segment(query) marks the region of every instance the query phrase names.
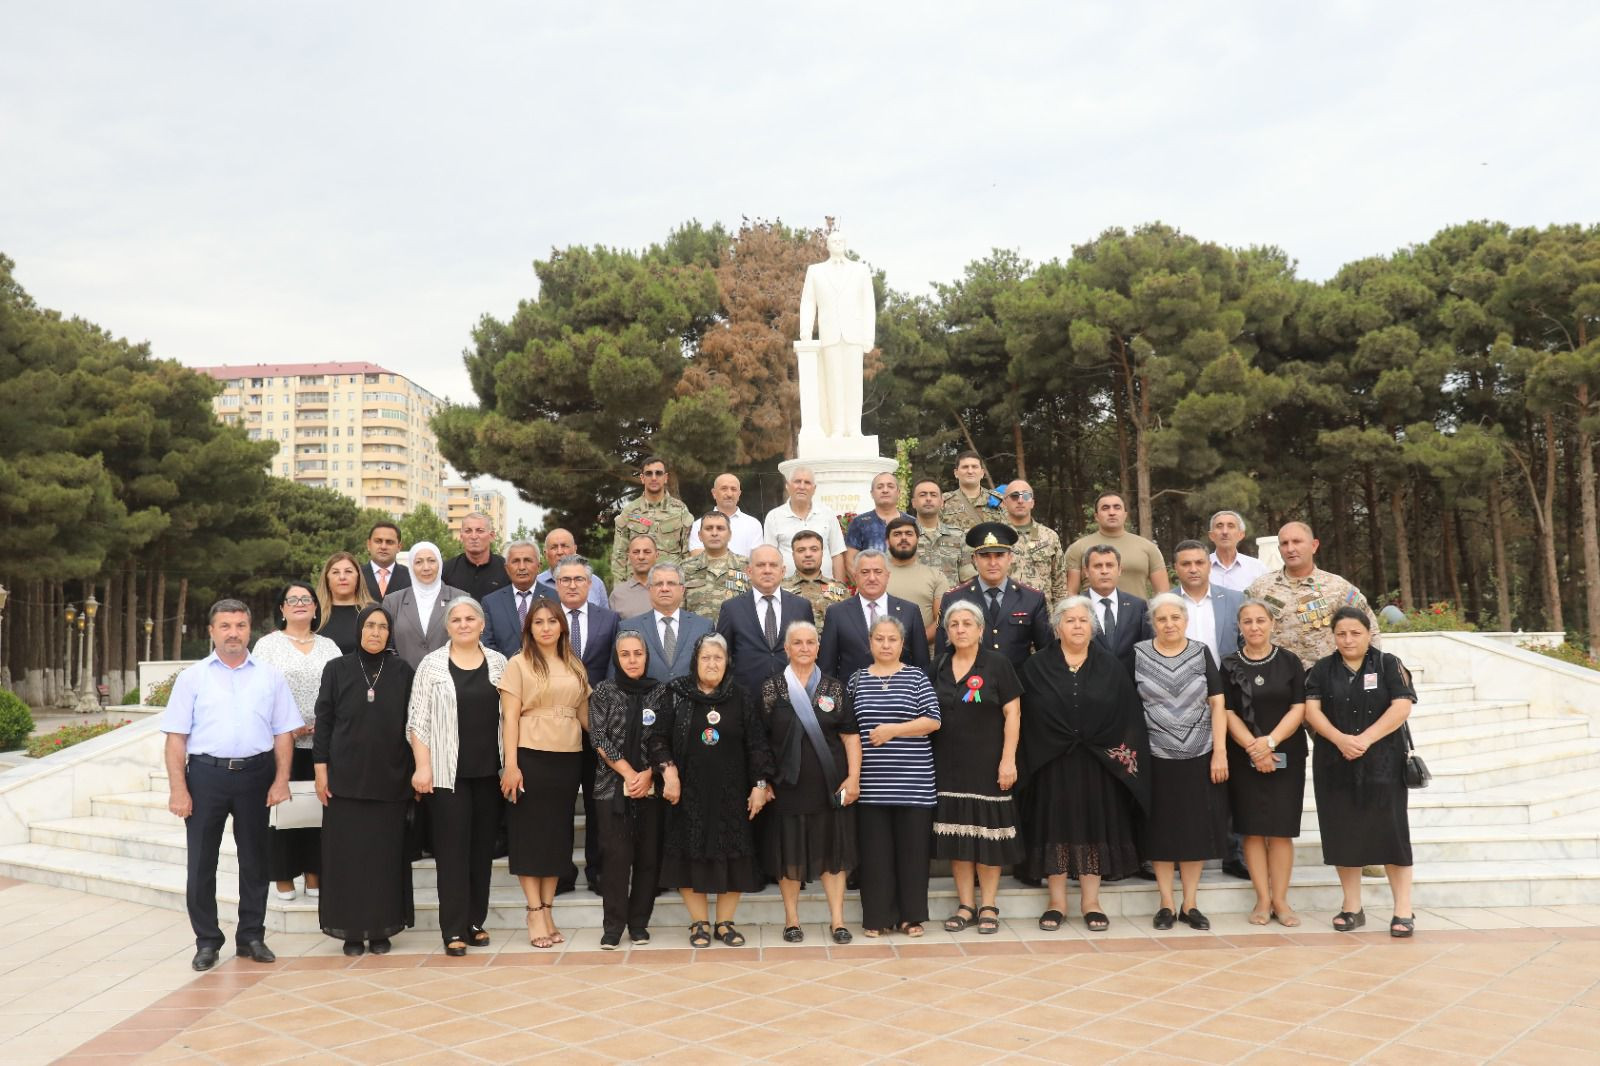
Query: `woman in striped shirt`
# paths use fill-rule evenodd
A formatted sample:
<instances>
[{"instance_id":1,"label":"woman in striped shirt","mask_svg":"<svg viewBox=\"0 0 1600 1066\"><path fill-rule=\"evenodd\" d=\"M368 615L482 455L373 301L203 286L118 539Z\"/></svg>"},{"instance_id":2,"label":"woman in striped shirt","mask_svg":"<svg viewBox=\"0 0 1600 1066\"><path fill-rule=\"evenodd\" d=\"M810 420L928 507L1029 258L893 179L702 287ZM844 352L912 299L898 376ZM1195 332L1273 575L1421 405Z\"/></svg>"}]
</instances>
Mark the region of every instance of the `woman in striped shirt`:
<instances>
[{"instance_id":1,"label":"woman in striped shirt","mask_svg":"<svg viewBox=\"0 0 1600 1066\"><path fill-rule=\"evenodd\" d=\"M858 831L860 892L866 936L897 930L913 937L921 936L928 917L928 884L932 823L936 799L934 764L930 735L941 725L938 698L925 672L899 661L906 634L901 623L891 616L880 619L868 633L873 662L853 675L847 685L862 737Z\"/></svg>"}]
</instances>

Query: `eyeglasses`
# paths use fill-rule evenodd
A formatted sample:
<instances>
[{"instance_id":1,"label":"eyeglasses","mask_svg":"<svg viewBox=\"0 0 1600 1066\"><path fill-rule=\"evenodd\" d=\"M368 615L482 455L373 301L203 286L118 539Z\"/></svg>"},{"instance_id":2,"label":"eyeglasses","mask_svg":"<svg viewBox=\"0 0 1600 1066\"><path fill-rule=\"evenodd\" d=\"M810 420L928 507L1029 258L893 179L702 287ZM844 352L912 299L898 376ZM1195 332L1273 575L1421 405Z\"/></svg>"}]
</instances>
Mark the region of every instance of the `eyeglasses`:
<instances>
[{"instance_id":1,"label":"eyeglasses","mask_svg":"<svg viewBox=\"0 0 1600 1066\"><path fill-rule=\"evenodd\" d=\"M659 470L655 471L645 471L640 475L645 478L663 478L667 476L666 472L663 470Z\"/></svg>"},{"instance_id":2,"label":"eyeglasses","mask_svg":"<svg viewBox=\"0 0 1600 1066\"><path fill-rule=\"evenodd\" d=\"M308 606L314 604L315 600L311 597L305 596L294 596L287 597L282 601L285 606Z\"/></svg>"},{"instance_id":3,"label":"eyeglasses","mask_svg":"<svg viewBox=\"0 0 1600 1066\"><path fill-rule=\"evenodd\" d=\"M588 576L564 576L556 579L557 583L565 585L579 585L589 580Z\"/></svg>"},{"instance_id":4,"label":"eyeglasses","mask_svg":"<svg viewBox=\"0 0 1600 1066\"><path fill-rule=\"evenodd\" d=\"M1019 491L1006 494L1006 499L1020 501L1028 501L1034 499L1034 493L1030 491Z\"/></svg>"}]
</instances>

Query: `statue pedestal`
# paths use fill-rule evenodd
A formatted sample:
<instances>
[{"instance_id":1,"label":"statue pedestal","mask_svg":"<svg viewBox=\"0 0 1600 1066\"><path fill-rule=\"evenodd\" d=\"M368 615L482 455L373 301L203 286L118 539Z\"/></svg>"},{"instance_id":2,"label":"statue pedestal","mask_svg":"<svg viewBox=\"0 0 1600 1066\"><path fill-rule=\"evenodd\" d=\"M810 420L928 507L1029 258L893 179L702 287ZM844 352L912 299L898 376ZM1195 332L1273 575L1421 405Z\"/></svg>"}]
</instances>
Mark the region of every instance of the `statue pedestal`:
<instances>
[{"instance_id":1,"label":"statue pedestal","mask_svg":"<svg viewBox=\"0 0 1600 1066\"><path fill-rule=\"evenodd\" d=\"M1284 565L1278 549L1279 538L1275 535L1258 537L1256 538L1257 554L1258 559L1269 572L1281 569Z\"/></svg>"},{"instance_id":2,"label":"statue pedestal","mask_svg":"<svg viewBox=\"0 0 1600 1066\"><path fill-rule=\"evenodd\" d=\"M858 514L873 510L874 506L870 492L872 480L877 474L896 471L896 461L873 454L864 456L849 454L840 455L826 446L842 441L822 438L822 448L808 452L803 441L799 449L800 457L778 464L786 480L795 468L804 467L811 470L817 480L814 501L831 509L837 515ZM875 449L876 436L848 439L852 441L870 441Z\"/></svg>"}]
</instances>

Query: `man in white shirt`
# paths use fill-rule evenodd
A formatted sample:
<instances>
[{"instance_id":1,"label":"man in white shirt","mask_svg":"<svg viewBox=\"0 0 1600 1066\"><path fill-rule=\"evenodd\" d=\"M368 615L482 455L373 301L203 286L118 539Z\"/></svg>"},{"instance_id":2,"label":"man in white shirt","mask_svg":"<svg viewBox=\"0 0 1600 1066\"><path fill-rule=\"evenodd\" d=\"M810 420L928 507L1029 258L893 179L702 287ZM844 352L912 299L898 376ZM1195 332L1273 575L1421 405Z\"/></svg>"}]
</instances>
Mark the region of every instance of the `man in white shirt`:
<instances>
[{"instance_id":1,"label":"man in white shirt","mask_svg":"<svg viewBox=\"0 0 1600 1066\"><path fill-rule=\"evenodd\" d=\"M742 487L738 477L730 473L722 473L714 481L712 492L716 508L728 517L730 532L728 550L737 555L748 557L756 546L763 543L764 531L760 521L739 509ZM692 525L688 542L691 555L703 553L704 547L699 535L701 519L697 518Z\"/></svg>"},{"instance_id":2,"label":"man in white shirt","mask_svg":"<svg viewBox=\"0 0 1600 1066\"><path fill-rule=\"evenodd\" d=\"M787 502L774 508L767 514L764 525L764 542L778 548L784 559L786 575L795 573L791 544L793 536L802 530L811 530L823 538L825 557L831 561L831 571L835 580L846 581L844 536L835 514L824 505L812 502L816 486L814 473L806 467L797 467L791 474L787 483L789 498Z\"/></svg>"},{"instance_id":3,"label":"man in white shirt","mask_svg":"<svg viewBox=\"0 0 1600 1066\"><path fill-rule=\"evenodd\" d=\"M1173 549L1174 567L1180 580L1178 594L1184 598L1188 606L1186 636L1203 643L1211 650L1213 662L1219 666L1224 658L1240 649L1237 616L1244 598L1242 593L1216 585L1211 580L1211 563L1205 545L1197 540L1184 540Z\"/></svg>"},{"instance_id":4,"label":"man in white shirt","mask_svg":"<svg viewBox=\"0 0 1600 1066\"><path fill-rule=\"evenodd\" d=\"M1237 549L1246 534L1246 524L1237 511L1223 510L1213 515L1210 522L1209 538L1216 549L1209 555L1211 584L1243 593L1255 579L1266 573L1266 568L1257 558L1239 553Z\"/></svg>"}]
</instances>

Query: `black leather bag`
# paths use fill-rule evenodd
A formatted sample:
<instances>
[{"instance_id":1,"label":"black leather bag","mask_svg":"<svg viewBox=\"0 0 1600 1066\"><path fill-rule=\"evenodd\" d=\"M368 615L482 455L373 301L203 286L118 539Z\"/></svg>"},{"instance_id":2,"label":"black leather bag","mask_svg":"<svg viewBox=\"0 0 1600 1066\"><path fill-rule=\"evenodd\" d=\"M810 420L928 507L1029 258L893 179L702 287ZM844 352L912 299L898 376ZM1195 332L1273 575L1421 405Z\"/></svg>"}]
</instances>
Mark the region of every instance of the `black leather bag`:
<instances>
[{"instance_id":1,"label":"black leather bag","mask_svg":"<svg viewBox=\"0 0 1600 1066\"><path fill-rule=\"evenodd\" d=\"M1408 789L1426 789L1431 782L1432 775L1422 757L1416 752L1408 722L1402 725L1402 739L1405 749L1404 779Z\"/></svg>"}]
</instances>

